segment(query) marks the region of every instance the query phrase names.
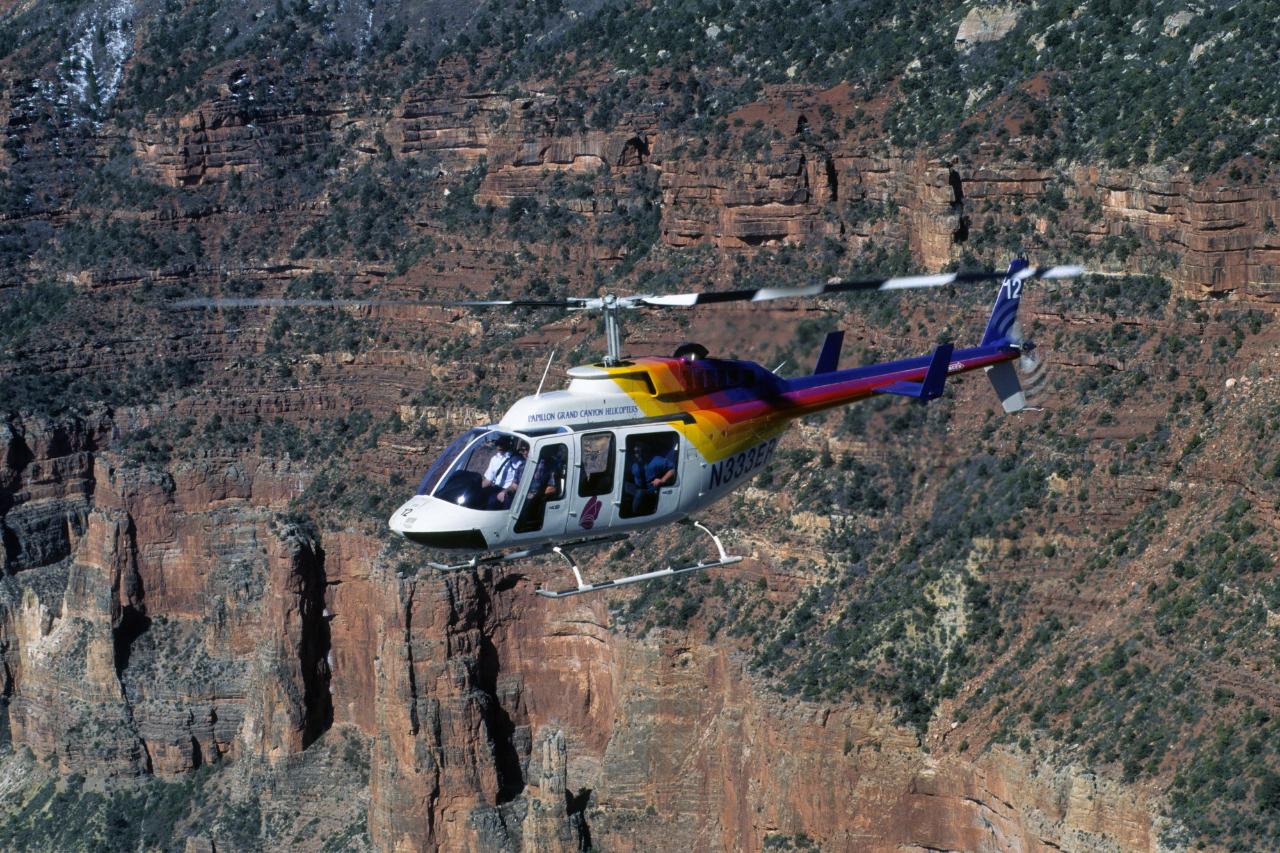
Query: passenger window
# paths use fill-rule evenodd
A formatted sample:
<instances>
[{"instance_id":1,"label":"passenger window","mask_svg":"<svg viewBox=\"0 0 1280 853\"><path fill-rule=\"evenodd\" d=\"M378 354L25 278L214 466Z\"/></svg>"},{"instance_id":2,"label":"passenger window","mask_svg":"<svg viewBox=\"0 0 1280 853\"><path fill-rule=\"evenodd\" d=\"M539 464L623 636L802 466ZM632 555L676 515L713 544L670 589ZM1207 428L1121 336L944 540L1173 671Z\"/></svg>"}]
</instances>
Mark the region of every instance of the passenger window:
<instances>
[{"instance_id":1,"label":"passenger window","mask_svg":"<svg viewBox=\"0 0 1280 853\"><path fill-rule=\"evenodd\" d=\"M599 496L611 493L613 489L614 458L615 450L614 436L610 431L582 435L580 443L581 471L578 490L579 497Z\"/></svg>"},{"instance_id":2,"label":"passenger window","mask_svg":"<svg viewBox=\"0 0 1280 853\"><path fill-rule=\"evenodd\" d=\"M629 436L626 442L626 458L622 499L618 515L622 518L633 518L651 515L657 510L661 489L676 486L678 481L679 437L677 433L665 431L655 433L637 434Z\"/></svg>"},{"instance_id":3,"label":"passenger window","mask_svg":"<svg viewBox=\"0 0 1280 853\"><path fill-rule=\"evenodd\" d=\"M548 504L562 499L565 493L565 481L567 472L568 446L562 442L543 447L539 454L520 513L514 528L517 533L533 532L542 529Z\"/></svg>"}]
</instances>

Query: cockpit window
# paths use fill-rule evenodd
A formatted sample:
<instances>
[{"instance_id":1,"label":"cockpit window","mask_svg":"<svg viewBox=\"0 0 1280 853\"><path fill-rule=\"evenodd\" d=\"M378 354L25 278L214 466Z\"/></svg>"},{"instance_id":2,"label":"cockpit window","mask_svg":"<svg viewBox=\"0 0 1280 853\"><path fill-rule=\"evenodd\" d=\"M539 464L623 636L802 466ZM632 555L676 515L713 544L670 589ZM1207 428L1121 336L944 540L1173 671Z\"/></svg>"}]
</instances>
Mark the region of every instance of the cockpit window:
<instances>
[{"instance_id":1,"label":"cockpit window","mask_svg":"<svg viewBox=\"0 0 1280 853\"><path fill-rule=\"evenodd\" d=\"M421 480L416 491L416 495L427 495L432 493L443 475L462 452L478 437L493 430L488 427L481 427L470 430L454 440L431 466Z\"/></svg>"},{"instance_id":2,"label":"cockpit window","mask_svg":"<svg viewBox=\"0 0 1280 853\"><path fill-rule=\"evenodd\" d=\"M529 446L528 442L514 435L494 430L473 430L469 440L446 464L447 471L430 493L434 497L471 509L500 511L510 509L526 468ZM456 442L446 452L453 450Z\"/></svg>"}]
</instances>

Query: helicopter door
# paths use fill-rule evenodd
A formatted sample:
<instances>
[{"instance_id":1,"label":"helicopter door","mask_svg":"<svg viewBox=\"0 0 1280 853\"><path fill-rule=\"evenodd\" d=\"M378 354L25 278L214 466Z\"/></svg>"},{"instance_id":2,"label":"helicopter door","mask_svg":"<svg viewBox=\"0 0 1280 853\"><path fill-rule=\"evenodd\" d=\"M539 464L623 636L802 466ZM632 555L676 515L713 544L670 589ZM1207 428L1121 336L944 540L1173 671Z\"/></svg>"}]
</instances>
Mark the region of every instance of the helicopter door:
<instances>
[{"instance_id":1,"label":"helicopter door","mask_svg":"<svg viewBox=\"0 0 1280 853\"><path fill-rule=\"evenodd\" d=\"M652 517L661 517L676 511L679 505L680 437L675 430L666 429L630 433L625 438L625 449L622 455L623 465L623 481L618 511L619 520L638 522L645 521Z\"/></svg>"},{"instance_id":2,"label":"helicopter door","mask_svg":"<svg viewBox=\"0 0 1280 853\"><path fill-rule=\"evenodd\" d=\"M575 481L570 490L569 507L566 534L587 534L607 529L613 522L615 510L612 499L615 482L616 441L613 432L603 431L579 435L578 458Z\"/></svg>"},{"instance_id":3,"label":"helicopter door","mask_svg":"<svg viewBox=\"0 0 1280 853\"><path fill-rule=\"evenodd\" d=\"M569 444L566 440L543 441L538 447L532 471L523 487L524 497L519 509L515 514L512 529L513 539L561 535L564 530L569 508L568 494Z\"/></svg>"}]
</instances>

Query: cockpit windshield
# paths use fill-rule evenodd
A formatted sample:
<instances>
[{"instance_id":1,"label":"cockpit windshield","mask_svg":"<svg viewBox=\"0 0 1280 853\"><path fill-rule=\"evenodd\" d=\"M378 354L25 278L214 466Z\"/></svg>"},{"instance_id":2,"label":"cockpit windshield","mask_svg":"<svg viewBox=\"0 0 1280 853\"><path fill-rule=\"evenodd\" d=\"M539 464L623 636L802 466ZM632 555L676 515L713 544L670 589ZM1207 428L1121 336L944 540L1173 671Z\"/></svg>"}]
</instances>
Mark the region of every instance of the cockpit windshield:
<instances>
[{"instance_id":1,"label":"cockpit windshield","mask_svg":"<svg viewBox=\"0 0 1280 853\"><path fill-rule=\"evenodd\" d=\"M480 427L471 429L453 441L431 466L421 480L416 491L416 495L429 495L435 489L443 475L454 461L465 451L472 442L480 436L493 430L489 427Z\"/></svg>"},{"instance_id":2,"label":"cockpit windshield","mask_svg":"<svg viewBox=\"0 0 1280 853\"><path fill-rule=\"evenodd\" d=\"M420 482L417 494L426 494L467 508L494 511L509 510L524 473L529 451L529 443L516 435L485 427L471 430L450 444Z\"/></svg>"}]
</instances>

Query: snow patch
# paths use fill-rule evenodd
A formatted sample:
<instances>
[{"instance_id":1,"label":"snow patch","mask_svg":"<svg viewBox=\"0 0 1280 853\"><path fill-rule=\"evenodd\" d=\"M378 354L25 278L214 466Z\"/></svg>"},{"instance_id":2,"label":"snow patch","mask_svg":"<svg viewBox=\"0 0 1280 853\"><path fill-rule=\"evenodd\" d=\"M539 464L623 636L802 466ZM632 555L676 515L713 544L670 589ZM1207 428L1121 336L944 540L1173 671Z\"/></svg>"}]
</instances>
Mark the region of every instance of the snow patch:
<instances>
[{"instance_id":1,"label":"snow patch","mask_svg":"<svg viewBox=\"0 0 1280 853\"><path fill-rule=\"evenodd\" d=\"M94 5L79 16L74 27L75 37L68 54L59 65L61 90L58 101L61 106L85 106L96 112L104 108L114 99L122 80L124 67L133 50L133 22L135 7L132 0L109 0Z\"/></svg>"}]
</instances>

